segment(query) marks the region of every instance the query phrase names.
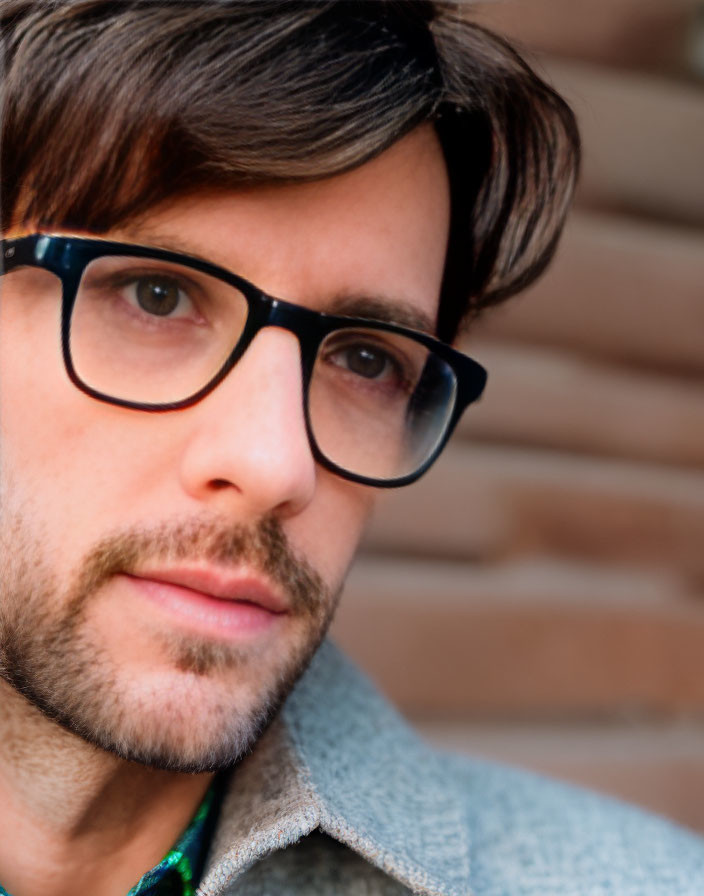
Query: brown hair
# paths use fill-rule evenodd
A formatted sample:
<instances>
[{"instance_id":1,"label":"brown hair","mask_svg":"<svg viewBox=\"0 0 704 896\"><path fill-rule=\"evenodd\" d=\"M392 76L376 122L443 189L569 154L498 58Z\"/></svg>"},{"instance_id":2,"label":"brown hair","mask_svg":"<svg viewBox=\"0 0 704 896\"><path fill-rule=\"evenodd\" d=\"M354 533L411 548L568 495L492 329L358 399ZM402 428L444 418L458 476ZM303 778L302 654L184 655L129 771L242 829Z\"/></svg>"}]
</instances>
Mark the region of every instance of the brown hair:
<instances>
[{"instance_id":1,"label":"brown hair","mask_svg":"<svg viewBox=\"0 0 704 896\"><path fill-rule=\"evenodd\" d=\"M560 233L578 170L579 140L574 117L565 103L503 40L469 21L470 3L420 0L35 0L1 0L0 47L4 55L0 160L2 221L48 228L78 228L102 233L164 201L195 190L323 178L366 162L424 120L434 122L446 155L452 190L452 221L438 327L441 338L452 338L462 317L508 297L531 282L549 262Z\"/></svg>"}]
</instances>

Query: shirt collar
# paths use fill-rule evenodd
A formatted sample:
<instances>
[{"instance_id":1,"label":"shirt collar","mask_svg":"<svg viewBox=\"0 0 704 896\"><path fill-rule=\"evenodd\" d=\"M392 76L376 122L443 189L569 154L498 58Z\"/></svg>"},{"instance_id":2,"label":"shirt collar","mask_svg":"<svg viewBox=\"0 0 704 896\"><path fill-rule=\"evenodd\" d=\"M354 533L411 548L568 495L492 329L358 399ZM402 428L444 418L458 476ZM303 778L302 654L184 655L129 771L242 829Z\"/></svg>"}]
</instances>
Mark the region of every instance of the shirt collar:
<instances>
[{"instance_id":1,"label":"shirt collar","mask_svg":"<svg viewBox=\"0 0 704 896\"><path fill-rule=\"evenodd\" d=\"M286 847L318 828L364 857L367 861L419 894L430 896L468 896L469 888L469 847L462 805L438 755L420 741L358 671L329 643L325 643L288 699L279 717L233 774L199 894L214 896L258 859L279 848Z\"/></svg>"}]
</instances>

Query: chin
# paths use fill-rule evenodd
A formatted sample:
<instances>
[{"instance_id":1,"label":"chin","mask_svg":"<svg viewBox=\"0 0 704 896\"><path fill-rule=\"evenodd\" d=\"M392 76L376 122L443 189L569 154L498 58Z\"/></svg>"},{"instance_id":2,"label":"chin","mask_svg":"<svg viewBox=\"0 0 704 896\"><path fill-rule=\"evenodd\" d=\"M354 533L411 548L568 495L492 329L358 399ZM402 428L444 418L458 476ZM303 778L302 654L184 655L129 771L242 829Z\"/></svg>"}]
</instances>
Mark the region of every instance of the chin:
<instances>
[{"instance_id":1,"label":"chin","mask_svg":"<svg viewBox=\"0 0 704 896\"><path fill-rule=\"evenodd\" d=\"M279 643L277 650L251 646L234 650L231 645L170 638L155 646L149 656L149 665L141 664L134 668L97 650L88 662L85 652L77 649L63 666L62 675L52 674L52 666L28 669L16 665L7 680L30 702L47 717L87 743L124 760L157 769L189 773L213 772L231 767L250 750L279 709L316 650L321 638L294 648Z\"/></svg>"}]
</instances>

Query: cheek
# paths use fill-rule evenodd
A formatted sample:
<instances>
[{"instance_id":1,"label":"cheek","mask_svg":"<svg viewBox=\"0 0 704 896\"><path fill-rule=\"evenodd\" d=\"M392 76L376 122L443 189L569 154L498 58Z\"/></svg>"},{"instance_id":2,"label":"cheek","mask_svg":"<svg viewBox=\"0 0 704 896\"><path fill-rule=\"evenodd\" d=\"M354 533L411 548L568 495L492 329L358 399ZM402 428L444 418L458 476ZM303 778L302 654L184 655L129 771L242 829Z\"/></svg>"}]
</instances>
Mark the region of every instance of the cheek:
<instances>
[{"instance_id":1,"label":"cheek","mask_svg":"<svg viewBox=\"0 0 704 896\"><path fill-rule=\"evenodd\" d=\"M0 299L0 453L2 479L48 508L56 504L64 513L68 510L75 520L90 509L96 514L102 506L113 513L129 500L136 501L169 465L169 453L175 449L167 427L148 415L143 416L96 401L78 390L67 377L61 352L59 301L46 289L20 290L16 280L12 289L4 289ZM110 521L110 516L94 518L93 526Z\"/></svg>"},{"instance_id":2,"label":"cheek","mask_svg":"<svg viewBox=\"0 0 704 896\"><path fill-rule=\"evenodd\" d=\"M60 359L58 366L53 358L29 361L25 352L13 351L5 342L0 353L0 369L2 376L0 387L0 419L2 426L2 461L5 473L19 484L32 485L41 491L42 500L51 500L53 492L64 488L68 479L88 478L94 462L90 455L90 425L86 425L84 411L77 407L79 394L66 378ZM96 446L97 457L101 453Z\"/></svg>"},{"instance_id":3,"label":"cheek","mask_svg":"<svg viewBox=\"0 0 704 896\"><path fill-rule=\"evenodd\" d=\"M50 539L60 539L70 557L70 543L91 544L107 530L125 525L132 525L140 519L140 503L162 478L169 465L165 451L159 451L153 423L149 432L134 419L130 430L122 414L80 393L63 374L43 377L27 373L21 365L14 365L12 372L0 385L0 456L3 493L10 491L17 508L29 508L34 527L46 532Z\"/></svg>"},{"instance_id":4,"label":"cheek","mask_svg":"<svg viewBox=\"0 0 704 896\"><path fill-rule=\"evenodd\" d=\"M335 587L341 585L348 567L351 562L377 498L377 490L347 482L324 470L319 469L315 496L305 511L296 518L289 520L286 529L293 546L309 560L324 580Z\"/></svg>"},{"instance_id":5,"label":"cheek","mask_svg":"<svg viewBox=\"0 0 704 896\"><path fill-rule=\"evenodd\" d=\"M38 277L26 283L27 277L7 276L0 300L0 411L2 464L5 477L13 476L16 485L27 485L36 480L58 481L62 468L70 465L71 457L66 448L76 444L77 428L70 407L75 390L69 381L64 369L60 343L60 289L51 289Z\"/></svg>"}]
</instances>

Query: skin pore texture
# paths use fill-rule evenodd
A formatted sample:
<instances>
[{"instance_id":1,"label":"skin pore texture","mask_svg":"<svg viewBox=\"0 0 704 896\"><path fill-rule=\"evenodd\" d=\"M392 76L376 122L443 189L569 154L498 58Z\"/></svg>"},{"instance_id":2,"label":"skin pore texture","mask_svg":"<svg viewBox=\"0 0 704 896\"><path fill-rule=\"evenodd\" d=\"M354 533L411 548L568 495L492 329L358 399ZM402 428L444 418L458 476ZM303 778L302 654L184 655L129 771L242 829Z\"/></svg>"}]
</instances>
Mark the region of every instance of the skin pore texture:
<instances>
[{"instance_id":1,"label":"skin pore texture","mask_svg":"<svg viewBox=\"0 0 704 896\"><path fill-rule=\"evenodd\" d=\"M121 896L165 853L188 822L217 767L226 766L251 744L295 681L323 636L377 492L343 480L316 465L309 449L302 410L298 343L291 332L264 328L226 379L199 404L184 410L153 414L103 404L76 390L65 374L60 354L58 302L48 300L42 272L20 271L0 279L0 546L3 562L0 596L0 882L14 896ZM201 255L249 279L267 292L317 310L354 310L372 299L401 317L435 320L449 224L449 193L443 155L433 129L426 124L359 169L320 182L195 196L174 202L106 236ZM277 610L262 610L221 632L168 578L176 575L226 588L229 598L265 593Z\"/></svg>"}]
</instances>

